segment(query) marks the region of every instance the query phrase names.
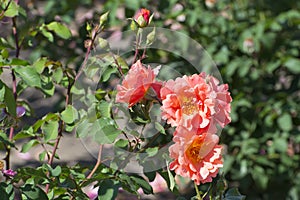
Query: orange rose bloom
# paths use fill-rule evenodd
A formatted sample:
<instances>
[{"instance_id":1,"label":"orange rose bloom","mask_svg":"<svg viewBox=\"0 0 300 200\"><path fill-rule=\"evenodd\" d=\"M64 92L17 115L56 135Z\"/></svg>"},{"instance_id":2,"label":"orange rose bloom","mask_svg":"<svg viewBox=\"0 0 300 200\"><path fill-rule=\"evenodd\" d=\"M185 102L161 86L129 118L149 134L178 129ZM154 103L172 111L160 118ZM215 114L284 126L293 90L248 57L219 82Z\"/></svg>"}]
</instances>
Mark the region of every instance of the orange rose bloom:
<instances>
[{"instance_id":1,"label":"orange rose bloom","mask_svg":"<svg viewBox=\"0 0 300 200\"><path fill-rule=\"evenodd\" d=\"M222 146L217 145L219 139L216 134L205 133L199 134L195 130L191 131L183 127L177 127L176 133L173 140L176 143L169 147L170 157L175 160L170 164L170 169L175 171L175 173L184 177L188 177L192 180L197 184L211 182L213 178L218 174L219 168L223 167L222 157L221 154Z\"/></svg>"},{"instance_id":2,"label":"orange rose bloom","mask_svg":"<svg viewBox=\"0 0 300 200\"><path fill-rule=\"evenodd\" d=\"M230 122L230 118L229 113L231 109L230 106L231 99L230 94L228 91L228 86L224 84L219 85L219 81L215 78L204 73L198 74L200 75L195 74L191 76L186 76L167 81L161 90L162 106L161 108L162 112L162 118L166 120L172 126L184 126L190 130L193 128L200 128L204 131L207 131L210 127L216 129L216 122L223 127Z\"/></svg>"},{"instance_id":3,"label":"orange rose bloom","mask_svg":"<svg viewBox=\"0 0 300 200\"><path fill-rule=\"evenodd\" d=\"M152 90L151 93L155 92L159 98L159 91L161 87L161 83L157 82L155 78L157 74L153 71L149 65L146 69L146 67L144 67L140 61L139 59L135 64L133 64L122 82L122 84L117 86L117 90L118 92L116 98L116 102L120 102L129 104L128 108L129 107L131 107L138 102L144 98L150 88Z\"/></svg>"}]
</instances>

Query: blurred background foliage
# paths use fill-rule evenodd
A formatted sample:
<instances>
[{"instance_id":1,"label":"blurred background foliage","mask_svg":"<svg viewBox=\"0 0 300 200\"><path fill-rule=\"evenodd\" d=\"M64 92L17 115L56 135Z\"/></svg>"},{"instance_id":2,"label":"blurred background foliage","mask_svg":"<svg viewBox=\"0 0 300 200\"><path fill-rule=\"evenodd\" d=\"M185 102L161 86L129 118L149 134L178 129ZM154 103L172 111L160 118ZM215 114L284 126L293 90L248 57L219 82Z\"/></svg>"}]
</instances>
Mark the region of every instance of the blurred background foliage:
<instances>
[{"instance_id":1,"label":"blurred background foliage","mask_svg":"<svg viewBox=\"0 0 300 200\"><path fill-rule=\"evenodd\" d=\"M127 30L129 22L125 19L133 16L140 7L144 7L154 12L154 26L163 27L182 32L199 42L207 51L215 62L222 75L223 83L228 83L233 98L232 109L232 123L222 132L221 141L225 147L225 164L223 172L230 186L237 186L242 194L246 195L248 199L300 199L300 66L300 0L273 1L267 0L174 0L167 1L115 0L102 1L92 0L66 0L62 1L52 0L43 1L31 0L19 1L26 12L27 16L20 14L18 25L20 33L20 40L29 41L23 44L20 57L28 59L33 63L37 58L45 56L53 60L63 60L65 65L78 68L82 62L85 50L84 41L87 37L86 22L97 21L101 13L110 11L109 19L110 29L106 30L106 34L112 34L117 31ZM45 25L55 20L64 24L71 29L72 37L66 40L48 30L44 31ZM178 59L171 55L155 53L150 59L166 62L181 71L189 69L177 63ZM9 36L5 23L0 23L0 33L2 37L8 36L8 45L13 46L13 36Z\"/></svg>"}]
</instances>

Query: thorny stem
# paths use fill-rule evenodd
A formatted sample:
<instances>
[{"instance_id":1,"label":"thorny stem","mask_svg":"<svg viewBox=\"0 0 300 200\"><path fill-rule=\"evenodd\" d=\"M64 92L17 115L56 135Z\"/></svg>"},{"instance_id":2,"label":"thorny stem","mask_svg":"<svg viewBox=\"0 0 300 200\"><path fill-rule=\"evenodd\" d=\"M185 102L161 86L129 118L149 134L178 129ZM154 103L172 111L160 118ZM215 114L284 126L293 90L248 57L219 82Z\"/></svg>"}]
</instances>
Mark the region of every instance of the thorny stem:
<instances>
[{"instance_id":1,"label":"thorny stem","mask_svg":"<svg viewBox=\"0 0 300 200\"><path fill-rule=\"evenodd\" d=\"M113 58L115 63L117 66L118 70L122 77L124 76L123 71L122 73L122 69L117 60L115 57L115 55L111 52L110 52Z\"/></svg>"},{"instance_id":2,"label":"thorny stem","mask_svg":"<svg viewBox=\"0 0 300 200\"><path fill-rule=\"evenodd\" d=\"M142 61L145 57L146 59L146 46L143 51L143 53L141 59Z\"/></svg>"},{"instance_id":3,"label":"thorny stem","mask_svg":"<svg viewBox=\"0 0 300 200\"><path fill-rule=\"evenodd\" d=\"M135 53L133 61L134 64L136 62L139 50L138 51L140 39L140 32L138 28L136 39Z\"/></svg>"},{"instance_id":4,"label":"thorny stem","mask_svg":"<svg viewBox=\"0 0 300 200\"><path fill-rule=\"evenodd\" d=\"M14 16L12 19L12 30L14 37L16 50L15 57L17 58L19 57L20 49L19 40L17 30L16 19ZM15 73L13 69L11 70L12 80L12 90L15 102L17 101L17 83ZM7 147L7 153L5 158L7 169L11 168L10 167L10 159L11 147ZM13 140L14 128L14 123L13 123L10 128L9 133L9 140L11 141ZM5 8L6 10L11 2L11 1L9 1L7 7Z\"/></svg>"},{"instance_id":5,"label":"thorny stem","mask_svg":"<svg viewBox=\"0 0 300 200\"><path fill-rule=\"evenodd\" d=\"M15 57L18 58L19 56L20 50L19 39L17 31L16 18L14 17L13 16L12 21L13 26L12 29L15 41L16 50Z\"/></svg>"}]
</instances>

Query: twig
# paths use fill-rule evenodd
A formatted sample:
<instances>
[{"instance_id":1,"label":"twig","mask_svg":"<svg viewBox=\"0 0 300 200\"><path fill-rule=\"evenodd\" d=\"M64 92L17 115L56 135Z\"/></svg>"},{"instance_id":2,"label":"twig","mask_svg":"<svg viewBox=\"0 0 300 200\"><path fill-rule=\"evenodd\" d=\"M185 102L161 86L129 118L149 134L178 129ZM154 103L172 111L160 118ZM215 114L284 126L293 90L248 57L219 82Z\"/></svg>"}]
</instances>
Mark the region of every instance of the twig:
<instances>
[{"instance_id":1,"label":"twig","mask_svg":"<svg viewBox=\"0 0 300 200\"><path fill-rule=\"evenodd\" d=\"M15 41L16 49L15 57L18 58L19 56L20 51L19 38L17 32L16 18L14 17L13 16L12 21L13 26L12 29Z\"/></svg>"},{"instance_id":2,"label":"twig","mask_svg":"<svg viewBox=\"0 0 300 200\"><path fill-rule=\"evenodd\" d=\"M117 65L118 70L122 77L124 77L124 75L122 71L122 68L115 57L115 56L111 51L110 53L112 56L116 65Z\"/></svg>"},{"instance_id":3,"label":"twig","mask_svg":"<svg viewBox=\"0 0 300 200\"><path fill-rule=\"evenodd\" d=\"M88 45L84 60L78 71L78 72L75 77L73 85L75 83L78 78L79 78L83 71L86 65L87 61L89 57L89 55L94 45L97 35L102 31L103 31L104 27L97 27L99 26L95 27L95 31L94 29L95 34L93 34L90 40L91 40L89 45Z\"/></svg>"},{"instance_id":4,"label":"twig","mask_svg":"<svg viewBox=\"0 0 300 200\"><path fill-rule=\"evenodd\" d=\"M75 77L74 81L73 85L82 73L85 66L87 62L89 54L90 54L93 44L93 40L92 39L92 44L88 46L85 56L84 60L78 71L78 72Z\"/></svg>"},{"instance_id":5,"label":"twig","mask_svg":"<svg viewBox=\"0 0 300 200\"><path fill-rule=\"evenodd\" d=\"M147 46L146 46L143 51L143 52L142 56L140 60L144 60L142 59L146 58L146 51L147 47L146 49Z\"/></svg>"},{"instance_id":6,"label":"twig","mask_svg":"<svg viewBox=\"0 0 300 200\"><path fill-rule=\"evenodd\" d=\"M201 196L200 192L197 185L195 181L194 182L194 186L196 191L197 197L198 200L203 200Z\"/></svg>"},{"instance_id":7,"label":"twig","mask_svg":"<svg viewBox=\"0 0 300 200\"><path fill-rule=\"evenodd\" d=\"M53 153L49 156L51 157L48 157L48 161L47 163L51 166L52 166L54 158L60 142L62 135L64 124L64 123L65 122L61 121L58 135L55 142L52 152ZM47 193L48 193L50 188L50 184L46 184L45 191ZM47 176L49 176L49 172L47 172Z\"/></svg>"},{"instance_id":8,"label":"twig","mask_svg":"<svg viewBox=\"0 0 300 200\"><path fill-rule=\"evenodd\" d=\"M96 171L101 163L102 163L101 158L102 153L103 145L100 145L97 159L97 163L95 165L93 169L89 174L87 177L87 179L90 179Z\"/></svg>"},{"instance_id":9,"label":"twig","mask_svg":"<svg viewBox=\"0 0 300 200\"><path fill-rule=\"evenodd\" d=\"M140 32L138 29L136 39L135 53L133 61L134 64L136 62L139 50L138 51L140 39Z\"/></svg>"},{"instance_id":10,"label":"twig","mask_svg":"<svg viewBox=\"0 0 300 200\"><path fill-rule=\"evenodd\" d=\"M16 51L15 56L17 58L19 57L20 49L18 35L17 30L16 19L14 16L12 19L12 31L14 36L15 42ZM15 102L17 101L17 83L15 73L13 69L11 69L12 81L12 90ZM10 157L11 149L9 146L7 149L7 153L5 158L7 169L11 168L10 167ZM14 128L14 124L12 124L10 128L9 135L9 140L11 141L13 140ZM11 1L9 1L9 2L6 9L7 9Z\"/></svg>"}]
</instances>

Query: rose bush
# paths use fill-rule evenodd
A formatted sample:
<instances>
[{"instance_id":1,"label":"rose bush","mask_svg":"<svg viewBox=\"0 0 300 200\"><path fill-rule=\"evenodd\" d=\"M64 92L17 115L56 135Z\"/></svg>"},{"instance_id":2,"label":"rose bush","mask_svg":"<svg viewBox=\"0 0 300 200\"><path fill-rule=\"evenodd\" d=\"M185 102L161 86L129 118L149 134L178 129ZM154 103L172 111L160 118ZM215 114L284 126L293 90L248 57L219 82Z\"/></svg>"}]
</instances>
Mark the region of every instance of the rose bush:
<instances>
[{"instance_id":1,"label":"rose bush","mask_svg":"<svg viewBox=\"0 0 300 200\"><path fill-rule=\"evenodd\" d=\"M207 50L216 64L225 83L229 84L231 95L234 100L231 104L231 123L221 132L220 141L223 146L224 167L220 170L230 186L238 186L242 193L247 195L247 199L300 199L299 166L299 111L299 50L298 34L299 1L291 0L283 1L218 1L214 0L198 1L187 0L163 1L95 1L85 0L71 2L51 0L45 1L20 1L18 6L13 1L5 0L0 3L0 27L1 80L4 84L0 83L1 99L1 114L0 159L5 159L6 147L13 146L9 139L10 126L14 124L14 140L19 152L12 156L10 168L21 170L27 176L38 177L34 188L43 187L37 183L49 180L40 175L50 169L38 163L38 154L47 161L53 144L58 120L61 116L69 122L65 124L67 131L73 127L72 117L66 118L74 110L70 105L64 113L68 83L71 83L85 56L84 41L87 37L86 45L91 44L91 30L99 21L99 12L111 11L102 17L109 25L102 35L120 36L119 32L129 29L125 19L132 18L143 7L154 12L152 25L180 32L197 41ZM177 76L171 76L166 69L161 70L162 81L201 72L189 67L191 63L182 61L187 54L201 56L201 49L188 48L189 41L176 38L171 44L175 49L179 47L185 50L168 52L148 50L143 63L158 63L169 66ZM120 133L110 119L98 118L102 116L108 116L106 111L115 103L108 102L110 95L114 96L112 89L120 76L115 70L116 65L111 66L103 65L99 67L104 75L94 95L101 101L92 105L88 116L93 116L93 106L97 106L97 123L110 125L104 127L112 133ZM76 167L72 167L73 173L63 165L73 166L76 159L81 167L90 165L85 173L93 168L94 160L88 155L80 157L82 152L76 145L76 151L65 159L64 152L64 140L71 141L76 138L72 133L64 133L54 160L53 169L58 163L62 168L62 176L58 178L63 180L67 177L82 172ZM9 64L15 70L17 77L17 106L24 106L26 113L20 118L15 119L13 94ZM96 119L91 117L86 120L80 118L81 122L75 126L92 134L101 128L91 125ZM193 192L187 190L193 187L186 180L176 177L186 188L178 183L181 195L189 199ZM162 134L152 143L152 147L171 140L170 136L175 130ZM50 144L45 151L41 150L35 154L27 147L34 145L34 149L42 146L45 141L36 139L45 135ZM120 59L115 51L115 57L125 75L133 58L126 58L127 65ZM10 193L12 186L1 182L0 194ZM79 179L76 178L63 183L72 189ZM58 188L65 196L70 195L66 188ZM171 43L163 43L169 38L159 36L162 40L162 47ZM201 184L199 188L205 192L209 184ZM85 92L75 87L74 91L79 96ZM27 143L29 137L32 141L22 149L22 142ZM32 164L36 170L34 174L28 164ZM134 51L136 43L127 47ZM15 17L16 25L13 32L13 17ZM168 179L168 174L163 171L164 179ZM15 45L15 31L19 45ZM140 111L139 105L131 109ZM147 150L154 154L156 148ZM96 68L91 68L89 73L95 72ZM176 192L177 183L173 195L180 196ZM91 100L90 96L86 95L85 100ZM57 185L52 176L51 182ZM119 148L125 148L118 142ZM144 53L140 51L137 58ZM33 185L30 178L28 184ZM29 190L28 185L24 192ZM122 46L123 42L116 45ZM114 139L114 134L109 136ZM169 199L177 199L173 196Z\"/></svg>"}]
</instances>

